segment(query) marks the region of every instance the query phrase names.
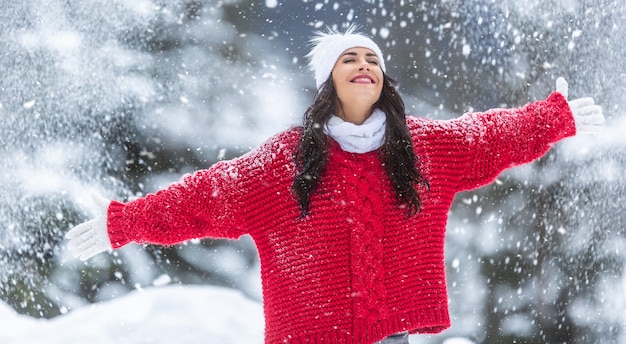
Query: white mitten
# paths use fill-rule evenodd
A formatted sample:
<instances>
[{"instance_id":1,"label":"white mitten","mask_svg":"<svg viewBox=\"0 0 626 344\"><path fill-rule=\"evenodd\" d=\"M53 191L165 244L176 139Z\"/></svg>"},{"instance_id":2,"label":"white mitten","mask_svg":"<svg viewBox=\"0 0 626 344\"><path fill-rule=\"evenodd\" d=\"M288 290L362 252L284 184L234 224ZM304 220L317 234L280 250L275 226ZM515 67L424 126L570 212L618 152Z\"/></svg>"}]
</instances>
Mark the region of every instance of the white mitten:
<instances>
[{"instance_id":1,"label":"white mitten","mask_svg":"<svg viewBox=\"0 0 626 344\"><path fill-rule=\"evenodd\" d=\"M599 133L601 130L601 126L605 120L603 115L601 106L594 104L593 98L587 97L573 100L568 102L574 118L576 127L577 133ZM562 94L567 100L568 96L568 84L564 78L560 77L556 81L556 91Z\"/></svg>"},{"instance_id":2,"label":"white mitten","mask_svg":"<svg viewBox=\"0 0 626 344\"><path fill-rule=\"evenodd\" d=\"M112 249L107 230L107 214L110 201L95 195L93 197L98 207L99 214L93 219L78 225L65 234L65 238L69 240L68 249L74 256L84 261L94 256L99 253Z\"/></svg>"}]
</instances>

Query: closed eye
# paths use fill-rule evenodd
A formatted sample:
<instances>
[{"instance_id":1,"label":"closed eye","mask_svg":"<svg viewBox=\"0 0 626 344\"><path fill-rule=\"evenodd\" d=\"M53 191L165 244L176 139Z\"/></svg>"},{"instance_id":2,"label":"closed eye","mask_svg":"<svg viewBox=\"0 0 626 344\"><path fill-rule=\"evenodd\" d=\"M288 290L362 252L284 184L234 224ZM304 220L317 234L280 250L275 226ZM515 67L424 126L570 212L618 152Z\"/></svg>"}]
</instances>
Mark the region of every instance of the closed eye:
<instances>
[{"instance_id":1,"label":"closed eye","mask_svg":"<svg viewBox=\"0 0 626 344\"><path fill-rule=\"evenodd\" d=\"M348 64L346 63L352 63L356 61L356 60L352 58L347 58L349 59L345 59L341 62ZM378 60L368 60L367 62L373 65L379 65L379 64Z\"/></svg>"},{"instance_id":2,"label":"closed eye","mask_svg":"<svg viewBox=\"0 0 626 344\"><path fill-rule=\"evenodd\" d=\"M343 54L344 58L343 57L342 62L346 64L356 62L358 54L355 52L350 51ZM367 53L365 56L367 63L378 66L380 64L378 59L376 55L372 53Z\"/></svg>"}]
</instances>

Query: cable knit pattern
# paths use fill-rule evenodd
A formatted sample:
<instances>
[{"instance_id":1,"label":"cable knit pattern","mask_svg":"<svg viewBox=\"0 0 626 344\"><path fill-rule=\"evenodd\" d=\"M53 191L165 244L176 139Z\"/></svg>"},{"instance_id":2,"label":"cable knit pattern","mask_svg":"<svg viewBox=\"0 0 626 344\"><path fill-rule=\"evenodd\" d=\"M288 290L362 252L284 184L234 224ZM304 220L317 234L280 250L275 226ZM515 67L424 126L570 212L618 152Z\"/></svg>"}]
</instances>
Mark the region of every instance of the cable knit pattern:
<instances>
[{"instance_id":1,"label":"cable knit pattern","mask_svg":"<svg viewBox=\"0 0 626 344\"><path fill-rule=\"evenodd\" d=\"M505 168L534 160L542 155L556 142L575 133L574 122L565 98L555 93L547 99L518 109L467 114L451 121L438 121L412 117L407 119L416 152L422 161L423 172L431 184L430 192L423 194L423 210L419 215L407 219L405 210L400 207L376 151L363 154L347 153L331 140L328 165L311 200L311 214L299 220L299 209L290 189L295 173L293 156L302 129L295 128L276 135L260 147L241 157L186 176L166 189L128 203L112 202L109 207L108 230L112 245L117 248L130 242L171 244L194 238L212 237L233 238L248 234L254 239L260 256L266 328L265 343L373 343L397 332L436 333L449 327L444 257L445 227L449 210L456 193L489 183Z\"/></svg>"},{"instance_id":2,"label":"cable knit pattern","mask_svg":"<svg viewBox=\"0 0 626 344\"><path fill-rule=\"evenodd\" d=\"M382 221L383 217L383 203L380 195L390 196L379 191L391 189L391 184L382 182L388 179L379 177L385 171L379 171L382 167L376 154L361 154L347 153L340 150L337 142L331 141L331 150L338 153L332 155L331 164L339 166L340 175L332 178L344 178L346 186L346 199L353 200L350 206L351 211L348 215L348 221L350 228L351 274L355 316L363 320L366 327L374 324L384 313L385 308L383 304L386 299L386 292L384 286L383 248L384 225Z\"/></svg>"}]
</instances>

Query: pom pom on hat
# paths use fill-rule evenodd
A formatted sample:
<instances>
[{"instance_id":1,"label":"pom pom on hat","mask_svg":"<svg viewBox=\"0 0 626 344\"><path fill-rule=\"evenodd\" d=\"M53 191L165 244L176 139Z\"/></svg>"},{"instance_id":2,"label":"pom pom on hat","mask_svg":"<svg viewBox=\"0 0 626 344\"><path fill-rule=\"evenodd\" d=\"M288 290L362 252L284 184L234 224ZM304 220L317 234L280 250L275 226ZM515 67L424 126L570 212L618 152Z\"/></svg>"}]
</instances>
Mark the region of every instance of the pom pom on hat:
<instances>
[{"instance_id":1,"label":"pom pom on hat","mask_svg":"<svg viewBox=\"0 0 626 344\"><path fill-rule=\"evenodd\" d=\"M340 56L345 50L356 47L361 47L370 49L377 55L382 71L385 72L385 66L382 52L376 43L369 38L357 32L355 26L350 26L343 34L334 29L328 28L326 32L317 32L310 42L313 47L311 51L306 55L309 60L309 66L315 75L316 86L318 90L329 77L336 62Z\"/></svg>"}]
</instances>

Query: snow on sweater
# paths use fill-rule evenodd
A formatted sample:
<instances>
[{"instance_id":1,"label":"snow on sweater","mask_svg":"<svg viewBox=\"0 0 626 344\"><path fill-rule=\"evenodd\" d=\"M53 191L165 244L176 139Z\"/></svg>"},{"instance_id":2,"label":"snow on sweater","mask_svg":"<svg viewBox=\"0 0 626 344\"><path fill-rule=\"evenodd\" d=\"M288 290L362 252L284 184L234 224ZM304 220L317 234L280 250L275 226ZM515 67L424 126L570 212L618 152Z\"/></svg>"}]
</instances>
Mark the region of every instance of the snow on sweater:
<instances>
[{"instance_id":1,"label":"snow on sweater","mask_svg":"<svg viewBox=\"0 0 626 344\"><path fill-rule=\"evenodd\" d=\"M405 209L399 206L390 183L375 151L363 154L345 152L331 139L328 165L311 200L311 213L299 221L299 208L291 190L295 170L293 158L302 130L294 128L278 134L256 149L234 160L219 162L210 168L186 176L166 189L125 204L113 201L109 207L108 230L112 245L117 248L130 242L172 244L194 238L237 238L247 233L254 239L260 256L265 318L265 343L372 343L397 332L436 333L450 327L444 263L444 238L448 213L456 193L490 183L506 168L539 158L556 142L575 133L574 122L566 100L555 92L545 101L536 102L519 109L497 109L482 113L470 113L453 120L441 121L411 117L407 119L415 150L423 163L422 171L431 184L430 192L423 194L423 210L419 215L407 218Z\"/></svg>"}]
</instances>

